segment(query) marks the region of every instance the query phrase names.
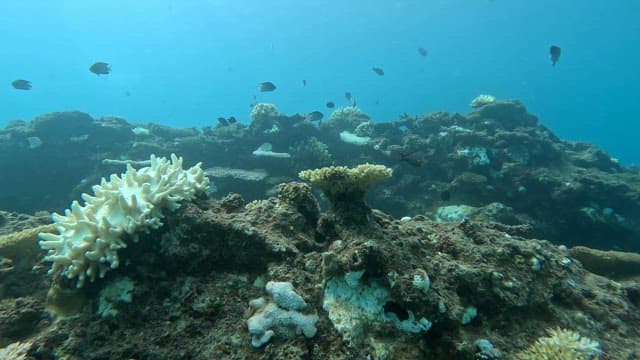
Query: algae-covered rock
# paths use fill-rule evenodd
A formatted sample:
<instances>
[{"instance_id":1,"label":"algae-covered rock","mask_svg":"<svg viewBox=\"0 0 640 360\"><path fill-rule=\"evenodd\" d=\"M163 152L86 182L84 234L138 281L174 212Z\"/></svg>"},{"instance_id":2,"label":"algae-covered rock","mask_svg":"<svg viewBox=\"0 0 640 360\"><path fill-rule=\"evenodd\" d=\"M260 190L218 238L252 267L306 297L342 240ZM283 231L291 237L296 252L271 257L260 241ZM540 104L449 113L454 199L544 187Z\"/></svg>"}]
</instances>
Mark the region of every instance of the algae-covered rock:
<instances>
[{"instance_id":1,"label":"algae-covered rock","mask_svg":"<svg viewBox=\"0 0 640 360\"><path fill-rule=\"evenodd\" d=\"M40 137L45 144L50 142L61 143L67 142L70 138L84 135L90 133L94 121L92 117L86 113L78 111L71 111L67 112L57 112L49 113L36 117L29 125L35 136Z\"/></svg>"},{"instance_id":2,"label":"algae-covered rock","mask_svg":"<svg viewBox=\"0 0 640 360\"><path fill-rule=\"evenodd\" d=\"M623 279L640 275L640 254L631 252L611 251L604 251L581 246L575 246L570 249L570 255L582 263L585 268L593 273L614 279Z\"/></svg>"}]
</instances>

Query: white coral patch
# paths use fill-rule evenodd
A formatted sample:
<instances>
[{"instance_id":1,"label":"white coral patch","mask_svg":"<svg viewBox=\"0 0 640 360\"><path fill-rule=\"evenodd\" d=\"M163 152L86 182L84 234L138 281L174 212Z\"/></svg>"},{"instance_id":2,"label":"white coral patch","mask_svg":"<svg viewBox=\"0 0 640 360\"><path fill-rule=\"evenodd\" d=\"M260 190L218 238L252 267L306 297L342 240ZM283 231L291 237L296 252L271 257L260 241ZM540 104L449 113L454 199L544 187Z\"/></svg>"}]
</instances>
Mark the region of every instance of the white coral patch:
<instances>
[{"instance_id":1,"label":"white coral patch","mask_svg":"<svg viewBox=\"0 0 640 360\"><path fill-rule=\"evenodd\" d=\"M171 154L171 160L151 156L151 165L137 170L128 164L126 172L119 176L113 173L107 181L104 177L100 184L92 187L94 195L83 194L84 206L75 200L63 216L55 213L52 217L59 235L46 233L39 234L41 247L49 252L45 259L53 262L50 273L60 272L69 279L77 278L77 286L81 287L87 277L92 281L98 276L103 277L109 268L117 268L119 264L117 251L127 246L122 238L125 233L135 236L136 232L154 230L162 225L163 209L176 210L182 200L192 200L197 194L205 191L209 181L198 164L187 170L182 169L183 159Z\"/></svg>"}]
</instances>

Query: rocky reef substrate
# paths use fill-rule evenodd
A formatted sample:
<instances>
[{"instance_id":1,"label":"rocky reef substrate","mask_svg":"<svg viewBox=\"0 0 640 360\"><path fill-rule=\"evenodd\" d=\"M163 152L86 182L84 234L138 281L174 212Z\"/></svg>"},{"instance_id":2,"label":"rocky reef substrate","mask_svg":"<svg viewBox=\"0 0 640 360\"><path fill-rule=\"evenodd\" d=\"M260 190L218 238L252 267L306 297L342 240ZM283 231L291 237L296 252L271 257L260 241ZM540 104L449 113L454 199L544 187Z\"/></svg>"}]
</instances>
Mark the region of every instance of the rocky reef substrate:
<instances>
[{"instance_id":1,"label":"rocky reef substrate","mask_svg":"<svg viewBox=\"0 0 640 360\"><path fill-rule=\"evenodd\" d=\"M60 211L105 176L123 171L126 163L146 160L152 152L160 157L175 153L184 157L189 165L202 161L214 183L210 194L219 197L235 191L249 201L272 196L278 183L297 180L298 171L332 165L354 166L367 162L385 165L393 169L395 177L370 193L368 199L371 206L397 217L423 215L441 221L458 221L466 217L477 217L512 224L528 224L535 236L560 244L589 246L593 248L640 251L640 171L636 168L625 168L603 151L589 144L564 141L558 138L518 101L496 101L485 104L466 115L438 112L416 117L405 116L391 122L373 123L360 109L340 109L319 126L298 115L289 116L278 113L274 105L260 104L248 124L236 123L196 129L176 129L154 124L131 124L122 118L110 117L94 119L82 112L48 113L29 122L13 121L0 131L0 209L28 213L41 210ZM269 156L257 151L266 142L274 153L288 156Z\"/></svg>"}]
</instances>

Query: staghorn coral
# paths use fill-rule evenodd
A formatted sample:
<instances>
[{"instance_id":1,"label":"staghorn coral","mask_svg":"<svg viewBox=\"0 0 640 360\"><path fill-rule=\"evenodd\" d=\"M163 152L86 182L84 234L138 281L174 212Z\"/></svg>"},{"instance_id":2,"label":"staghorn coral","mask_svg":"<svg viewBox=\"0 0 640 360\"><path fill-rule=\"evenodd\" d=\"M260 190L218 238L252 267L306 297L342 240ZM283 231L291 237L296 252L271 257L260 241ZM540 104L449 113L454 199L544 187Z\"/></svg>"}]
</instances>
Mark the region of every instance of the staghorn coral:
<instances>
[{"instance_id":1,"label":"staghorn coral","mask_svg":"<svg viewBox=\"0 0 640 360\"><path fill-rule=\"evenodd\" d=\"M555 329L547 329L548 336L538 338L535 343L516 355L516 359L521 360L591 360L598 359L601 352L599 343L581 335L577 332L566 329L557 328Z\"/></svg>"}]
</instances>

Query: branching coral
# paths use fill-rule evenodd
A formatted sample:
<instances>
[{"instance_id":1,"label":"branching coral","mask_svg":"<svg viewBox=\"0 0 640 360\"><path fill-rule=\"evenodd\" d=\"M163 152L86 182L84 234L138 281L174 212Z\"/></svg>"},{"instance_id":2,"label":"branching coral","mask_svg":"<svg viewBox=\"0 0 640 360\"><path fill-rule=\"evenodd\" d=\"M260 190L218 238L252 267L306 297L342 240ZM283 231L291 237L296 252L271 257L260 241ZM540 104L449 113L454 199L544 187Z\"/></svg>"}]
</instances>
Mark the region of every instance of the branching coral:
<instances>
[{"instance_id":1,"label":"branching coral","mask_svg":"<svg viewBox=\"0 0 640 360\"><path fill-rule=\"evenodd\" d=\"M49 252L45 259L54 263L49 273L61 273L69 279L77 279L77 286L81 287L87 277L92 281L98 276L103 277L109 268L115 268L119 266L118 250L127 247L124 238L125 233L131 235L135 241L137 232L158 228L162 225L163 209L175 210L180 206L180 201L193 199L197 194L205 191L209 181L198 164L187 170L182 169L183 159L172 154L171 160L151 155L151 166L136 170L131 165L127 165L127 171L120 176L113 174L108 181L103 178L101 184L93 186L94 196L83 194L84 206L74 200L70 210L66 210L65 215L53 214L53 218L58 234L40 233L40 246Z\"/></svg>"},{"instance_id":2,"label":"branching coral","mask_svg":"<svg viewBox=\"0 0 640 360\"><path fill-rule=\"evenodd\" d=\"M598 358L601 352L599 343L581 335L577 332L565 329L557 328L547 330L548 336L537 339L536 342L525 350L516 355L516 359L521 360L593 360Z\"/></svg>"}]
</instances>

